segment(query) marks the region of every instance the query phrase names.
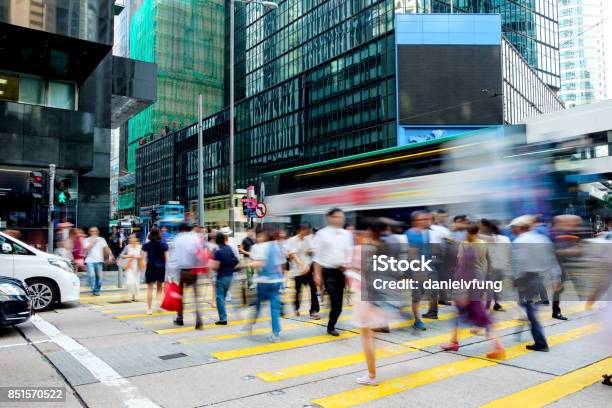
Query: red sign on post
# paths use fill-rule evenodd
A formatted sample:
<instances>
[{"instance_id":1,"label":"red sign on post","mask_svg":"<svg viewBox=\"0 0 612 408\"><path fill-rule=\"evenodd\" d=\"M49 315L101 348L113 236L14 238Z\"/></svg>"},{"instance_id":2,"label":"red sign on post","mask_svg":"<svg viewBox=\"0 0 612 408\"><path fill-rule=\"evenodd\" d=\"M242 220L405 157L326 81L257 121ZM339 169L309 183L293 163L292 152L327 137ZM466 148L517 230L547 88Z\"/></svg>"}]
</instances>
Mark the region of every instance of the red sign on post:
<instances>
[{"instance_id":1,"label":"red sign on post","mask_svg":"<svg viewBox=\"0 0 612 408\"><path fill-rule=\"evenodd\" d=\"M263 218L265 217L267 213L267 209L266 205L262 202L258 202L255 209L255 214L256 214L258 218Z\"/></svg>"}]
</instances>

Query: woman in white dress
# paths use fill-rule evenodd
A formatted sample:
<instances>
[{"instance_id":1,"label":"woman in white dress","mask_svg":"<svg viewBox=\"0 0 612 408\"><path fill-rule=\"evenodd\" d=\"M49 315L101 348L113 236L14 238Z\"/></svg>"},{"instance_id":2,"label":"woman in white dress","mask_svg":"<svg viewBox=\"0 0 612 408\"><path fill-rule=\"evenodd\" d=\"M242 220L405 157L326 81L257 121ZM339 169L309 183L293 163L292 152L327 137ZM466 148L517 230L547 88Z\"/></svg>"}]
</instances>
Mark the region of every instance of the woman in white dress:
<instances>
[{"instance_id":1,"label":"woman in white dress","mask_svg":"<svg viewBox=\"0 0 612 408\"><path fill-rule=\"evenodd\" d=\"M126 275L126 283L127 289L132 301L136 301L139 293L140 279L141 272L144 268L144 254L138 239L135 234L131 234L128 239L128 243L121 253L120 257L124 262L124 268Z\"/></svg>"}]
</instances>

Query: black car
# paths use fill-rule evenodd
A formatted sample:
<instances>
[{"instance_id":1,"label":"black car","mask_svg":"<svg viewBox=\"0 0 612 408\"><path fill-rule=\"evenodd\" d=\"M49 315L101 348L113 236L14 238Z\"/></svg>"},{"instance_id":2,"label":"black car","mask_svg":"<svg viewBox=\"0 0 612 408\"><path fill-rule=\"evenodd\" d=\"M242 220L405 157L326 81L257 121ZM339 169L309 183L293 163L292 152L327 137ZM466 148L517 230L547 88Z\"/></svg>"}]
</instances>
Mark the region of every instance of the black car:
<instances>
[{"instance_id":1,"label":"black car","mask_svg":"<svg viewBox=\"0 0 612 408\"><path fill-rule=\"evenodd\" d=\"M32 305L28 290L24 283L19 280L7 277L0 276L0 326L6 326L13 325L25 322L30 319L32 312Z\"/></svg>"}]
</instances>

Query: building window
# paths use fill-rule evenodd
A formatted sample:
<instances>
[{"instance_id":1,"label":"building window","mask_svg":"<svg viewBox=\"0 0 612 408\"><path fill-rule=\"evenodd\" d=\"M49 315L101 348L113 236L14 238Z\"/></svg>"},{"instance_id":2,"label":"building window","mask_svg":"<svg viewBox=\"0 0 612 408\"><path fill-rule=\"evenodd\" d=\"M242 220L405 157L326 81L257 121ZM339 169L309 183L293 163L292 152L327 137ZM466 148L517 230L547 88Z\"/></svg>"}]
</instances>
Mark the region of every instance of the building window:
<instances>
[{"instance_id":1,"label":"building window","mask_svg":"<svg viewBox=\"0 0 612 408\"><path fill-rule=\"evenodd\" d=\"M74 100L75 96L74 85L70 83L65 82L53 81L49 81L48 102L48 106L57 108L66 109L74 109Z\"/></svg>"},{"instance_id":2,"label":"building window","mask_svg":"<svg viewBox=\"0 0 612 408\"><path fill-rule=\"evenodd\" d=\"M75 110L75 91L76 87L74 83L60 81L50 80L40 77L35 77L26 75L12 74L0 72L0 100L5 100L29 104L47 106L57 108Z\"/></svg>"},{"instance_id":3,"label":"building window","mask_svg":"<svg viewBox=\"0 0 612 408\"><path fill-rule=\"evenodd\" d=\"M17 101L19 98L19 78L16 76L0 73L0 100Z\"/></svg>"},{"instance_id":4,"label":"building window","mask_svg":"<svg viewBox=\"0 0 612 408\"><path fill-rule=\"evenodd\" d=\"M38 78L28 77L22 76L19 80L19 102L38 105L44 105L45 101L45 82L42 78Z\"/></svg>"}]
</instances>

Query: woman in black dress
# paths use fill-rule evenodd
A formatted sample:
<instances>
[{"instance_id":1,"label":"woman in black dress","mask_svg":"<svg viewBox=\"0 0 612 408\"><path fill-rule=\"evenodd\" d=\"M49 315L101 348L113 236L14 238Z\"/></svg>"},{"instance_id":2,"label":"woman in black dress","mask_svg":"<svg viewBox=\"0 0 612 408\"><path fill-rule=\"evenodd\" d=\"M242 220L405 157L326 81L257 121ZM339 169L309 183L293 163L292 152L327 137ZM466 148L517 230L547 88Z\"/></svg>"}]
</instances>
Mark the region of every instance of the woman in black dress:
<instances>
[{"instance_id":1,"label":"woman in black dress","mask_svg":"<svg viewBox=\"0 0 612 408\"><path fill-rule=\"evenodd\" d=\"M155 282L157 286L156 297L156 302L158 305L162 296L163 284L165 280L166 263L168 259L168 244L161 238L161 234L158 228L154 227L151 230L148 237L149 241L142 248L147 255L147 263L145 275L145 280L147 284L147 303L148 309L147 313L151 316L152 312L153 288Z\"/></svg>"}]
</instances>

